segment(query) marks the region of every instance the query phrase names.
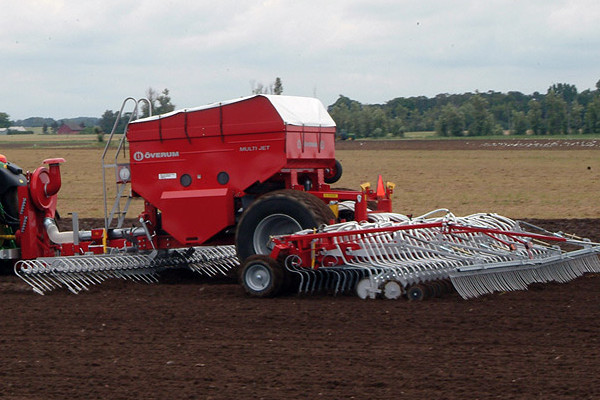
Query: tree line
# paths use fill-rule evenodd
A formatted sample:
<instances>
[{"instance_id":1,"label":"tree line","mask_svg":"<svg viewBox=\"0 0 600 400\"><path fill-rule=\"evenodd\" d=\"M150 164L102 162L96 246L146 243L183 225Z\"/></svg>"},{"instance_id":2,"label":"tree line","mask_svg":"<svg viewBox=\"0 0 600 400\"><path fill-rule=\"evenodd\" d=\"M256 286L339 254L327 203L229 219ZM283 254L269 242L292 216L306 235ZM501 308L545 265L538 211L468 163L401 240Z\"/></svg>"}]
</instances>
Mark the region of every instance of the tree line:
<instances>
[{"instance_id":1,"label":"tree line","mask_svg":"<svg viewBox=\"0 0 600 400\"><path fill-rule=\"evenodd\" d=\"M554 84L543 94L538 92L528 95L515 91L504 93L494 91L457 94L439 94L432 98L421 96L404 98L399 97L382 104L363 104L342 95L327 109L337 125L338 133L341 138L365 138L402 137L405 132L424 131L434 131L440 136L475 136L508 134L515 135L600 134L600 79L594 90L588 89L579 93L575 85L564 83ZM76 122L86 127L83 133L95 133L100 135L111 132L119 113L107 109L100 118L80 118L68 120L68 124ZM169 90L165 88L160 93L149 87L145 93L152 106L153 115L166 113L174 110ZM54 133L65 120L57 121L41 118L30 118L16 122L24 126L43 126L45 133ZM252 93L282 94L283 90L282 80L278 77L268 86L252 81ZM0 112L0 128L12 125L8 115ZM122 132L130 114L122 115L117 125L117 132ZM141 116L150 115L146 103L141 103Z\"/></svg>"},{"instance_id":2,"label":"tree line","mask_svg":"<svg viewBox=\"0 0 600 400\"><path fill-rule=\"evenodd\" d=\"M402 137L405 132L422 131L434 131L440 136L477 136L502 134L506 132L512 135L541 135L596 134L600 133L600 79L595 90L587 89L579 93L575 85L561 83L550 86L545 94L537 92L527 95L517 91L503 93L494 91L457 94L439 94L432 98L423 96L403 98L399 97L382 104L363 104L342 95L328 109L338 128L338 134L343 138L363 138Z\"/></svg>"}]
</instances>

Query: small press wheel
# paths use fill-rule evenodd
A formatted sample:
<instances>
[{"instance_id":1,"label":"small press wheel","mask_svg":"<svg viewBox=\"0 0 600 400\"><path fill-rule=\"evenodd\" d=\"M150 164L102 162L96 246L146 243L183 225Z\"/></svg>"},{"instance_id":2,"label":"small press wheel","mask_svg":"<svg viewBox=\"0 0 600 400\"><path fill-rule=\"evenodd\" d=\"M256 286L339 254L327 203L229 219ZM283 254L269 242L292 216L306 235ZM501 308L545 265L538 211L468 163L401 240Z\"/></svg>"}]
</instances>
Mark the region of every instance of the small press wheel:
<instances>
[{"instance_id":1,"label":"small press wheel","mask_svg":"<svg viewBox=\"0 0 600 400\"><path fill-rule=\"evenodd\" d=\"M343 171L341 163L337 160L335 160L334 166L325 170L325 174L324 179L325 183L330 184L336 183L341 178Z\"/></svg>"},{"instance_id":2,"label":"small press wheel","mask_svg":"<svg viewBox=\"0 0 600 400\"><path fill-rule=\"evenodd\" d=\"M417 284L414 285L407 289L407 296L408 300L415 301L419 301L424 300L427 294L426 289L424 286Z\"/></svg>"},{"instance_id":3,"label":"small press wheel","mask_svg":"<svg viewBox=\"0 0 600 400\"><path fill-rule=\"evenodd\" d=\"M282 289L284 281L284 272L282 266L275 260L265 255L254 255L247 258L240 270L239 279L247 294L256 297L272 297L278 294Z\"/></svg>"},{"instance_id":4,"label":"small press wheel","mask_svg":"<svg viewBox=\"0 0 600 400\"><path fill-rule=\"evenodd\" d=\"M363 278L358 281L355 288L355 291L357 295L360 299L375 298L373 290L372 285L371 279L367 278Z\"/></svg>"},{"instance_id":5,"label":"small press wheel","mask_svg":"<svg viewBox=\"0 0 600 400\"><path fill-rule=\"evenodd\" d=\"M391 280L385 283L383 287L383 295L385 299L395 300L401 297L403 293L403 291L402 287L399 282Z\"/></svg>"}]
</instances>

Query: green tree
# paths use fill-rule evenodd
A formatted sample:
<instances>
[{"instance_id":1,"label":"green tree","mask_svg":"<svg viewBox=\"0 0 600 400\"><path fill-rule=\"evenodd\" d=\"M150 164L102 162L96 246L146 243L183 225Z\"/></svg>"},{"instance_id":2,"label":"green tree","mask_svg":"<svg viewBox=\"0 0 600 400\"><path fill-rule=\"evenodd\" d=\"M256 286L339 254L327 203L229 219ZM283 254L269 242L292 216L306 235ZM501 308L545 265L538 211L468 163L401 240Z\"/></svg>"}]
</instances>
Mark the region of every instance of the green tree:
<instances>
[{"instance_id":1,"label":"green tree","mask_svg":"<svg viewBox=\"0 0 600 400\"><path fill-rule=\"evenodd\" d=\"M600 133L600 97L597 96L588 106L585 113L584 122L584 133Z\"/></svg>"},{"instance_id":2,"label":"green tree","mask_svg":"<svg viewBox=\"0 0 600 400\"><path fill-rule=\"evenodd\" d=\"M568 121L567 116L567 105L564 99L556 94L551 88L545 98L546 117L547 133L552 134L566 134L567 132Z\"/></svg>"},{"instance_id":3,"label":"green tree","mask_svg":"<svg viewBox=\"0 0 600 400\"><path fill-rule=\"evenodd\" d=\"M452 104L448 104L443 107L439 118L436 124L436 131L439 136L462 136L464 131L465 121L465 117L462 111Z\"/></svg>"},{"instance_id":4,"label":"green tree","mask_svg":"<svg viewBox=\"0 0 600 400\"><path fill-rule=\"evenodd\" d=\"M104 141L104 133L102 129L98 126L94 126L96 127L93 127L93 131L97 138L97 140L99 143L103 143Z\"/></svg>"},{"instance_id":5,"label":"green tree","mask_svg":"<svg viewBox=\"0 0 600 400\"><path fill-rule=\"evenodd\" d=\"M111 110L106 110L100 119L97 124L98 128L105 134L110 134L112 131L119 112L114 112ZM123 133L131 115L131 113L125 113L121 117L114 133Z\"/></svg>"},{"instance_id":6,"label":"green tree","mask_svg":"<svg viewBox=\"0 0 600 400\"><path fill-rule=\"evenodd\" d=\"M492 115L487 108L487 102L481 95L477 94L471 98L468 110L470 113L470 119L467 128L470 136L476 136L491 135L499 132L497 128Z\"/></svg>"},{"instance_id":7,"label":"green tree","mask_svg":"<svg viewBox=\"0 0 600 400\"><path fill-rule=\"evenodd\" d=\"M151 87L149 87L146 92L146 97L152 106L152 115L158 115L170 112L175 109L175 105L171 104L171 99L168 88L164 88L160 95ZM145 117L149 115L148 105L143 101L141 107L142 116Z\"/></svg>"},{"instance_id":8,"label":"green tree","mask_svg":"<svg viewBox=\"0 0 600 400\"><path fill-rule=\"evenodd\" d=\"M384 136L384 132L382 128L378 127L372 131L372 136L376 138L380 138Z\"/></svg>"},{"instance_id":9,"label":"green tree","mask_svg":"<svg viewBox=\"0 0 600 400\"><path fill-rule=\"evenodd\" d=\"M117 113L116 113L111 110L106 110L103 114L98 123L99 126L102 131L106 133L110 133L112 130L117 117Z\"/></svg>"},{"instance_id":10,"label":"green tree","mask_svg":"<svg viewBox=\"0 0 600 400\"><path fill-rule=\"evenodd\" d=\"M333 105L329 106L329 113L336 123L338 135L339 133L344 132L348 135L356 137L362 137L360 130L360 125L359 121L361 118L362 105L358 102L340 94L340 96Z\"/></svg>"},{"instance_id":11,"label":"green tree","mask_svg":"<svg viewBox=\"0 0 600 400\"><path fill-rule=\"evenodd\" d=\"M171 98L169 94L169 90L165 88L160 95L156 98L155 114L162 114L174 111L175 105L171 103Z\"/></svg>"},{"instance_id":12,"label":"green tree","mask_svg":"<svg viewBox=\"0 0 600 400\"><path fill-rule=\"evenodd\" d=\"M449 122L457 111L445 107L453 105L464 118L464 129L471 135L485 135L502 133L502 129L509 129L512 134L525 134L529 128L536 135L552 133L591 132L595 130L596 106L595 99L600 96L600 79L596 84L596 89L587 89L579 93L574 85L563 83L551 85L546 94L537 92L527 95L514 91L503 93L492 91L483 93L439 94L432 98L421 96L405 98L399 97L382 104L363 104L342 95L329 109L340 130L356 137L363 137L381 133L385 136L400 134L405 131L436 130L440 134L452 135ZM269 89L262 87L263 92Z\"/></svg>"},{"instance_id":13,"label":"green tree","mask_svg":"<svg viewBox=\"0 0 600 400\"><path fill-rule=\"evenodd\" d=\"M277 95L281 95L283 92L283 88L281 80L279 77L277 77L273 85L273 94Z\"/></svg>"},{"instance_id":14,"label":"green tree","mask_svg":"<svg viewBox=\"0 0 600 400\"><path fill-rule=\"evenodd\" d=\"M0 112L0 128L7 128L11 126L11 124L8 113Z\"/></svg>"},{"instance_id":15,"label":"green tree","mask_svg":"<svg viewBox=\"0 0 600 400\"><path fill-rule=\"evenodd\" d=\"M585 108L576 100L574 100L571 106L570 119L569 123L570 123L569 129L575 133L579 133L582 131L584 123L584 116Z\"/></svg>"},{"instance_id":16,"label":"green tree","mask_svg":"<svg viewBox=\"0 0 600 400\"><path fill-rule=\"evenodd\" d=\"M528 124L526 114L522 111L518 111L512 110L512 123L511 134L516 135L525 135L527 131Z\"/></svg>"},{"instance_id":17,"label":"green tree","mask_svg":"<svg viewBox=\"0 0 600 400\"><path fill-rule=\"evenodd\" d=\"M563 83L553 84L548 90L548 92L552 91L559 97L563 99L566 103L570 104L577 98L578 92L576 86L571 84Z\"/></svg>"},{"instance_id":18,"label":"green tree","mask_svg":"<svg viewBox=\"0 0 600 400\"><path fill-rule=\"evenodd\" d=\"M527 114L527 118L529 123L529 125L532 130L534 135L539 135L543 133L543 128L542 107L538 100L533 99L529 101L529 110Z\"/></svg>"},{"instance_id":19,"label":"green tree","mask_svg":"<svg viewBox=\"0 0 600 400\"><path fill-rule=\"evenodd\" d=\"M256 95L257 94L268 94L281 95L283 92L283 86L280 78L278 76L273 83L267 85L263 84L262 82L258 82L253 80L251 82L251 93Z\"/></svg>"}]
</instances>

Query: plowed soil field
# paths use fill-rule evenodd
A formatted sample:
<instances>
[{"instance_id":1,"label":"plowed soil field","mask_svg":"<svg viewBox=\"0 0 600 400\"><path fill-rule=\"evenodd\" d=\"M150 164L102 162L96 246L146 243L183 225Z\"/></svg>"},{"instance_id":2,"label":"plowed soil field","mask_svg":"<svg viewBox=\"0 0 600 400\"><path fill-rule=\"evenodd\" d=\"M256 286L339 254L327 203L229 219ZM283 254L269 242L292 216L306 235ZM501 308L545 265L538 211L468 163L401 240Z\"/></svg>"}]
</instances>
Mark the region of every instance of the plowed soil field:
<instances>
[{"instance_id":1,"label":"plowed soil field","mask_svg":"<svg viewBox=\"0 0 600 400\"><path fill-rule=\"evenodd\" d=\"M76 296L61 290L40 297L14 276L0 276L0 399L328 399L490 399L600 399L600 276L591 274L566 284L537 285L524 292L498 293L465 302L456 293L422 302L372 300L364 301L352 296L289 296L268 300L249 298L235 282L226 280L212 281L186 274L163 277L163 284L149 285L113 280ZM551 230L562 230L600 241L599 219L530 220Z\"/></svg>"}]
</instances>

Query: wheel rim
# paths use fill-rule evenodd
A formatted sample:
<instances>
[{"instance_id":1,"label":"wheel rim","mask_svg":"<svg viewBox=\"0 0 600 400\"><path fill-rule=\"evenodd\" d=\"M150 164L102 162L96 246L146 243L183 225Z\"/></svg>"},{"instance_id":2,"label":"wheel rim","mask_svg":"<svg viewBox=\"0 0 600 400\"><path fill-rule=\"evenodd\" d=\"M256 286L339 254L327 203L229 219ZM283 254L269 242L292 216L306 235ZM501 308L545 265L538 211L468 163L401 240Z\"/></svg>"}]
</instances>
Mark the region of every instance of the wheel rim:
<instances>
[{"instance_id":1,"label":"wheel rim","mask_svg":"<svg viewBox=\"0 0 600 400\"><path fill-rule=\"evenodd\" d=\"M253 246L256 254L269 254L273 248L273 244L270 240L271 236L291 234L298 231L302 230L302 226L293 218L285 214L272 214L262 220L257 226L254 232L253 239Z\"/></svg>"},{"instance_id":2,"label":"wheel rim","mask_svg":"<svg viewBox=\"0 0 600 400\"><path fill-rule=\"evenodd\" d=\"M424 292L422 288L417 286L410 288L408 292L408 298L411 300L417 300L415 301L423 300L424 296Z\"/></svg>"},{"instance_id":3,"label":"wheel rim","mask_svg":"<svg viewBox=\"0 0 600 400\"><path fill-rule=\"evenodd\" d=\"M357 284L355 289L356 291L357 296L362 299L365 299L370 296L370 293L371 283L369 278L362 278Z\"/></svg>"},{"instance_id":4,"label":"wheel rim","mask_svg":"<svg viewBox=\"0 0 600 400\"><path fill-rule=\"evenodd\" d=\"M387 299L394 300L399 298L402 294L402 289L399 283L394 281L388 281L384 286L384 297Z\"/></svg>"},{"instance_id":5,"label":"wheel rim","mask_svg":"<svg viewBox=\"0 0 600 400\"><path fill-rule=\"evenodd\" d=\"M258 292L263 290L269 286L271 281L271 277L270 272L268 268L261 264L253 264L246 269L245 277L246 285L251 289Z\"/></svg>"}]
</instances>

